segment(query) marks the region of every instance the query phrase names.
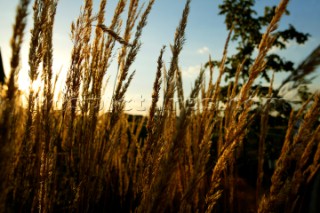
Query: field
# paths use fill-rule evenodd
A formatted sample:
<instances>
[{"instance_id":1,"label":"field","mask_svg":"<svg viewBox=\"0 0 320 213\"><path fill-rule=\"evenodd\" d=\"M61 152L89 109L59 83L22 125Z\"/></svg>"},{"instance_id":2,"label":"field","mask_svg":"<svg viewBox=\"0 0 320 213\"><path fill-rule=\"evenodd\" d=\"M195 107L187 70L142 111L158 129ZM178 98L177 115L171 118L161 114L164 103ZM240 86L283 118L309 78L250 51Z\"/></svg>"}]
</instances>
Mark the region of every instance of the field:
<instances>
[{"instance_id":1,"label":"field","mask_svg":"<svg viewBox=\"0 0 320 213\"><path fill-rule=\"evenodd\" d=\"M109 27L104 25L106 0L101 0L97 15L92 11L93 0L86 0L78 18L71 26L71 38L74 45L70 58L71 62L64 88L56 88L57 79L53 71L53 50L55 45L52 41L54 21L57 4L57 0L35 0L33 7L33 22L29 51L29 77L31 82L27 103L22 104L17 79L20 69L20 51L24 36L30 0L21 0L17 8L11 43L12 53L10 64L10 74L0 89L0 168L0 212L198 212L313 212L318 207L319 191L314 189L319 178L320 158L320 93L313 94L295 110L291 109L282 116L273 116L272 112L287 105L274 95L272 78L269 87L264 93L254 84L266 66L266 57L274 40L273 34L288 4L288 0L280 1L274 16L261 39L257 55L250 69L249 77L243 85L238 85L244 62L240 63L234 79L224 91L221 86L232 28L231 28L218 68L211 63L201 69L189 96L185 94L182 82L182 73L179 66L180 54L183 48L191 0L187 0L171 46L160 49L157 63L149 69L155 71L152 98L147 117L125 114L125 96L135 73L130 70L142 45L141 37L155 0L147 1L143 7L138 0L119 0ZM113 91L104 91L105 77L114 54L118 56L118 77ZM101 112L100 108L106 92L112 97L109 112ZM171 51L170 67L164 67L163 55L165 51ZM54 96L60 89L64 91L59 108L55 104ZM35 90L34 84L40 77L42 86ZM213 79L214 72L218 72L218 79ZM118 50L114 45L122 45ZM261 101L256 101L258 95Z\"/></svg>"}]
</instances>

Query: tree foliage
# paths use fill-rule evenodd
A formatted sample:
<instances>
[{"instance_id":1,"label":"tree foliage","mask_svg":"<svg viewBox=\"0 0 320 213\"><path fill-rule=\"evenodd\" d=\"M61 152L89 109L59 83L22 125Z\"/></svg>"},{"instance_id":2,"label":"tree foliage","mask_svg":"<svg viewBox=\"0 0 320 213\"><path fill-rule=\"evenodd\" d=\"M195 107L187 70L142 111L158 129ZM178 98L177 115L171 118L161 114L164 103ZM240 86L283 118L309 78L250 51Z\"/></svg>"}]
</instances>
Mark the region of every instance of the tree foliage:
<instances>
[{"instance_id":1,"label":"tree foliage","mask_svg":"<svg viewBox=\"0 0 320 213\"><path fill-rule=\"evenodd\" d=\"M253 61L253 57L255 49L258 46L262 36L263 30L270 22L275 12L276 6L271 7L267 6L264 9L264 14L259 15L255 9L255 0L224 0L219 6L220 11L219 15L225 15L225 23L228 30L233 29L232 41L237 43L236 48L237 51L235 55L228 57L226 61L225 80L228 81L234 77L238 66L244 59L247 59L243 67L242 78L245 79L248 77L249 68ZM299 32L293 25L289 25L287 29L278 30L274 35L276 38L273 44L273 47L281 49L286 49L290 41L295 41L299 44L304 44L308 39L310 35L306 33ZM276 53L272 53L267 56L267 64L266 69L262 74L262 78L269 82L270 80L266 72L272 70L276 72L283 71L290 72L294 72L294 64L293 62L282 57ZM216 65L220 63L216 61L211 62ZM285 14L289 15L288 9Z\"/></svg>"}]
</instances>

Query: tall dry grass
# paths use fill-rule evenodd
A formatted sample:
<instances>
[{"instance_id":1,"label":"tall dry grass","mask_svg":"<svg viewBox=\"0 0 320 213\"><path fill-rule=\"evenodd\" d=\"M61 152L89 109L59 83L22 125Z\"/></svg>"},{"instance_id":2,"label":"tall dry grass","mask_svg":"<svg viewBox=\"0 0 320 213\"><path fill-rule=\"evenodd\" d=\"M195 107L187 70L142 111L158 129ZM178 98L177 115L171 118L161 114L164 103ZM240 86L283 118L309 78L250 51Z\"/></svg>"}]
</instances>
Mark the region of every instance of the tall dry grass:
<instances>
[{"instance_id":1,"label":"tall dry grass","mask_svg":"<svg viewBox=\"0 0 320 213\"><path fill-rule=\"evenodd\" d=\"M57 110L53 105L54 94L58 92L52 66L54 45L52 41L54 21L58 0L35 0L33 7L33 23L29 51L29 67L30 89L26 108L21 106L15 77L19 74L20 50L25 32L29 1L21 0L19 4L11 42L12 51L10 75L4 87L8 89L1 97L0 119L1 163L1 184L0 209L4 212L145 212L295 212L304 205L304 194L319 170L320 149L319 140L320 95L315 93L297 112L291 112L281 153L277 156L277 164L269 184L265 181L266 142L269 132L269 123L272 94L272 80L267 98L270 100L253 111L255 103L251 100L259 93L252 86L266 66L265 58L274 40L273 33L289 1L282 0L277 8L275 15L261 40L257 57L251 68L249 78L240 89L238 83L245 60L239 65L235 79L229 85L223 114L221 110L221 85L232 29L229 34L218 70L218 79L213 81L214 65L209 63L209 67L201 69L189 96L185 97L179 60L183 48L191 1L187 0L171 48L171 61L168 70L164 66L163 58L165 47L161 49L157 63L151 104L147 118L131 117L124 113L126 92L136 72L130 69L140 51L142 34L155 1L151 0L144 5L138 0L119 0L110 25L105 25L106 0L101 0L98 12L94 15L92 0L86 0L78 18L71 26L71 38L74 45L70 57L71 62L67 75L61 109ZM260 118L259 139L255 142L257 149L253 150L256 163L256 180L252 183L242 176L240 162L250 138L251 124ZM110 64L117 53L117 74L112 93L112 100L109 113L99 113ZM42 89L34 90L33 84L40 77L42 82ZM296 132L294 127L298 120L301 124ZM117 51L115 44L122 46ZM178 105L174 105L177 97Z\"/></svg>"}]
</instances>

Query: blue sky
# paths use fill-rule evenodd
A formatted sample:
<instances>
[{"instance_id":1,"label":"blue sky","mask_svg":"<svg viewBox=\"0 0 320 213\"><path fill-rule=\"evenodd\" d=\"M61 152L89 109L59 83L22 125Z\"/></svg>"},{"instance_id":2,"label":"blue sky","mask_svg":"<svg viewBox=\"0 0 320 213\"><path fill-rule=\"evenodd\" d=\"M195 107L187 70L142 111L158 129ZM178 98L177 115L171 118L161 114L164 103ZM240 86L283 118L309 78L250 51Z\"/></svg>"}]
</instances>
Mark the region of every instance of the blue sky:
<instances>
[{"instance_id":1,"label":"blue sky","mask_svg":"<svg viewBox=\"0 0 320 213\"><path fill-rule=\"evenodd\" d=\"M183 71L183 79L186 92L190 91L193 82L199 71L201 65L207 61L209 54L215 59L220 59L227 34L223 16L218 16L218 6L223 0L193 0L191 4L191 9L186 34L186 43L180 58L180 66ZM147 100L151 99L152 87L156 69L156 61L160 50L163 45L168 45L173 42L175 30L178 24L185 4L185 0L157 0L148 20L148 24L144 30L142 38L143 45L135 63L130 71L136 70L136 74L127 95L136 100L141 98L141 96ZM281 21L280 28L286 28L289 24L293 24L299 31L310 33L312 37L305 45L300 46L293 42L288 45L290 46L287 50L279 52L282 56L297 63L301 62L314 48L320 44L320 25L318 20L320 20L320 0L292 0L289 5L290 16L284 16ZM68 67L72 45L70 38L70 28L71 22L77 18L83 1L79 0L60 0L57 11L54 32L54 69L58 72L61 68L61 80L65 74ZM8 73L9 69L9 61L11 52L9 45L15 14L15 10L18 0L0 0L0 6L1 10L0 19L0 45L2 52L6 72ZM30 6L30 12L26 36L24 45L22 49L22 65L20 79L20 87L25 90L28 86L28 78L27 76L28 68L27 64L30 28L32 25L32 11ZM267 5L271 6L276 4L280 1L272 0L257 0L257 10L263 13L263 7ZM106 25L108 25L117 1L115 0L108 0ZM116 71L114 66L111 67L107 74L110 79L107 89L107 94L111 93L110 89L114 81ZM164 59L168 67L170 60L170 52L168 47ZM278 74L276 83L280 83L285 74ZM97 11L99 0L94 0L94 5ZM231 55L233 46L231 43L229 51ZM319 82L320 78L318 78L315 83Z\"/></svg>"}]
</instances>

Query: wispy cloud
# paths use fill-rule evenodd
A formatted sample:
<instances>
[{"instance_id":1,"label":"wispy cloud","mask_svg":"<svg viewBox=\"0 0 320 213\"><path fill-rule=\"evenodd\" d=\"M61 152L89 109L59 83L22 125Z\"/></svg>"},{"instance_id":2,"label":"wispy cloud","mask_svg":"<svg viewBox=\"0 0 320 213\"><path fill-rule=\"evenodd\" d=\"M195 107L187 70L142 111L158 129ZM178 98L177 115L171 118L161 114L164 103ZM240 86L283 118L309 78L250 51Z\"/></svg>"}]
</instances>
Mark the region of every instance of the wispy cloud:
<instances>
[{"instance_id":1,"label":"wispy cloud","mask_svg":"<svg viewBox=\"0 0 320 213\"><path fill-rule=\"evenodd\" d=\"M193 78L197 76L198 76L199 73L201 69L201 65L197 65L193 66L190 66L182 70L182 75L185 77L189 78Z\"/></svg>"},{"instance_id":2,"label":"wispy cloud","mask_svg":"<svg viewBox=\"0 0 320 213\"><path fill-rule=\"evenodd\" d=\"M210 50L208 47L205 46L197 50L197 53L202 55L207 54L211 51Z\"/></svg>"}]
</instances>

